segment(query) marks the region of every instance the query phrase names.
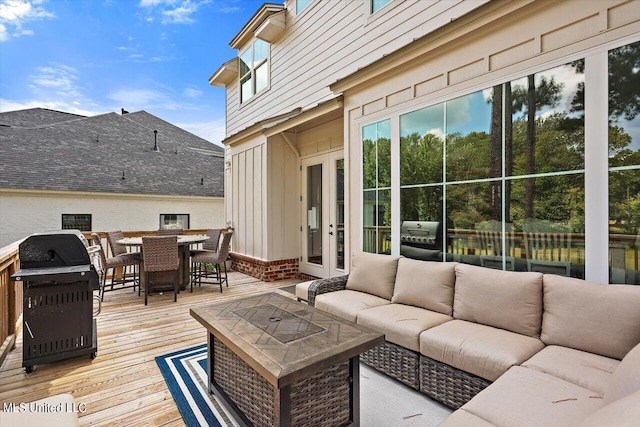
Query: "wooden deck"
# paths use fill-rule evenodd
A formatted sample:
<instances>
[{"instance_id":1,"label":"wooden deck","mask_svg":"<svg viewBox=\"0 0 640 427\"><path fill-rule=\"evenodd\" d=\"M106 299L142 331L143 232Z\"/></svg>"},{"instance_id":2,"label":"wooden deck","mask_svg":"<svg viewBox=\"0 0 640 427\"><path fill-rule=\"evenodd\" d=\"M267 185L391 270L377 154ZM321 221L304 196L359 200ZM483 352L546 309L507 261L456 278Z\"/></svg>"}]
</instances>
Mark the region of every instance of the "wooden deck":
<instances>
[{"instance_id":1,"label":"wooden deck","mask_svg":"<svg viewBox=\"0 0 640 427\"><path fill-rule=\"evenodd\" d=\"M98 354L95 360L82 356L46 365L36 365L32 374L26 374L22 365L22 341L20 333L14 349L0 368L0 403L24 403L61 393L71 393L78 404L86 404L86 412L79 414L80 425L130 425L185 426L154 358L157 356L207 342L205 329L190 316L188 309L226 300L273 291L294 298L292 294L278 289L296 284L300 280L289 280L267 283L237 272L229 272L229 286L220 293L217 285L204 285L191 293L187 290L180 293L177 304L173 302L173 294L150 295L148 306L144 306L143 299L130 289L106 292L101 314L97 318L98 340Z\"/></svg>"}]
</instances>

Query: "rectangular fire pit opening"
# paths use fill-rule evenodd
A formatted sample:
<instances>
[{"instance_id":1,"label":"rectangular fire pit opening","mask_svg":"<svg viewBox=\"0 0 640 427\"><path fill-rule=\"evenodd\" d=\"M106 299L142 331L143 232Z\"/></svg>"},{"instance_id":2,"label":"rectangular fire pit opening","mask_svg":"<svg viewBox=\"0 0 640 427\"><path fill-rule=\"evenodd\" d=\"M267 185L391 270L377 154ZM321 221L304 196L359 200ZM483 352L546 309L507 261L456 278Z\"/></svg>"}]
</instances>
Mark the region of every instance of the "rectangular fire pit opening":
<instances>
[{"instance_id":1,"label":"rectangular fire pit opening","mask_svg":"<svg viewBox=\"0 0 640 427\"><path fill-rule=\"evenodd\" d=\"M245 309L239 309L232 312L282 343L288 343L326 330L326 329L271 304L262 305Z\"/></svg>"}]
</instances>

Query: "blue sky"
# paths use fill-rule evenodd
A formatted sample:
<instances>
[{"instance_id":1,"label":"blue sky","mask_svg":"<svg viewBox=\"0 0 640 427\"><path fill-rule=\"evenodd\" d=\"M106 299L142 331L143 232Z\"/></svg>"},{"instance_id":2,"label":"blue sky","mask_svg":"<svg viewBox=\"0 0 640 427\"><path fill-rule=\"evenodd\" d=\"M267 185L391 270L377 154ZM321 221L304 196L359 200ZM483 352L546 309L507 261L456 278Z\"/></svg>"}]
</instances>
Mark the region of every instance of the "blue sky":
<instances>
[{"instance_id":1,"label":"blue sky","mask_svg":"<svg viewBox=\"0 0 640 427\"><path fill-rule=\"evenodd\" d=\"M208 79L220 65L238 54L227 44L259 8L263 1L247 0L0 0L0 112L26 108L41 107L87 115L120 112L121 107L131 112L144 110L208 140L219 144L224 135L224 89L208 85Z\"/></svg>"}]
</instances>

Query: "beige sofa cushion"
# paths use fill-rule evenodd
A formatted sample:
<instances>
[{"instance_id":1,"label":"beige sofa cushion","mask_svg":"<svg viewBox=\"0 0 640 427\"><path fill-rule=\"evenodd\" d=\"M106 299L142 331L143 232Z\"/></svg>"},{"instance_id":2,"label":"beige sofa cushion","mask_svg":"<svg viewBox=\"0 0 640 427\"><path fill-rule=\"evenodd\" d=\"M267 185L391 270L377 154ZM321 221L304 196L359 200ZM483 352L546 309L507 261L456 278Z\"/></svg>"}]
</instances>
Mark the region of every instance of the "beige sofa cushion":
<instances>
[{"instance_id":1,"label":"beige sofa cushion","mask_svg":"<svg viewBox=\"0 0 640 427\"><path fill-rule=\"evenodd\" d=\"M367 293L349 290L342 290L318 295L315 300L315 307L326 312L336 315L353 322L357 322L357 316L359 312L365 309L382 305L390 304L390 301Z\"/></svg>"},{"instance_id":2,"label":"beige sofa cushion","mask_svg":"<svg viewBox=\"0 0 640 427\"><path fill-rule=\"evenodd\" d=\"M594 412L604 405L601 398L594 398L593 392L545 373L531 369L514 366L494 383L482 391L464 405L462 409L485 420L493 425L508 427L573 426L588 415Z\"/></svg>"},{"instance_id":3,"label":"beige sofa cushion","mask_svg":"<svg viewBox=\"0 0 640 427\"><path fill-rule=\"evenodd\" d=\"M360 311L357 316L357 323L371 328L377 331L385 334L385 340L417 352L419 352L419 336L423 331L446 322L452 320L451 316L407 305L393 303Z\"/></svg>"},{"instance_id":4,"label":"beige sofa cushion","mask_svg":"<svg viewBox=\"0 0 640 427\"><path fill-rule=\"evenodd\" d=\"M456 274L454 305L454 318L478 323L503 329L532 337L539 337L540 333L542 317L542 274L531 272L509 272L463 264L456 264L455 268Z\"/></svg>"},{"instance_id":5,"label":"beige sofa cushion","mask_svg":"<svg viewBox=\"0 0 640 427\"><path fill-rule=\"evenodd\" d=\"M621 360L640 340L640 286L618 285L603 285L576 279L553 275L544 275L543 283L544 291L544 310L541 339L548 345L561 345Z\"/></svg>"},{"instance_id":6,"label":"beige sofa cushion","mask_svg":"<svg viewBox=\"0 0 640 427\"><path fill-rule=\"evenodd\" d=\"M605 402L607 404L640 390L640 344L638 344L624 357L613 374L612 378L605 394Z\"/></svg>"},{"instance_id":7,"label":"beige sofa cushion","mask_svg":"<svg viewBox=\"0 0 640 427\"><path fill-rule=\"evenodd\" d=\"M628 427L637 427L640 423L640 390L601 408L581 421L577 427L600 427L605 426Z\"/></svg>"},{"instance_id":8,"label":"beige sofa cushion","mask_svg":"<svg viewBox=\"0 0 640 427\"><path fill-rule=\"evenodd\" d=\"M492 424L475 415L472 414L462 409L458 409L458 410L454 412L441 423L437 427L494 427L494 424Z\"/></svg>"},{"instance_id":9,"label":"beige sofa cushion","mask_svg":"<svg viewBox=\"0 0 640 427\"><path fill-rule=\"evenodd\" d=\"M396 276L394 292L392 302L420 307L451 316L453 308L453 301L455 278L455 263L447 262L420 261L402 257L398 262L398 268Z\"/></svg>"},{"instance_id":10,"label":"beige sofa cushion","mask_svg":"<svg viewBox=\"0 0 640 427\"><path fill-rule=\"evenodd\" d=\"M421 354L459 369L489 380L493 382L512 366L519 365L545 346L539 339L488 326L473 323L461 320L454 320L424 331L420 336L420 350Z\"/></svg>"},{"instance_id":11,"label":"beige sofa cushion","mask_svg":"<svg viewBox=\"0 0 640 427\"><path fill-rule=\"evenodd\" d=\"M604 396L616 368L620 364L619 360L560 346L547 346L528 360L524 362L522 366L544 372L585 388Z\"/></svg>"},{"instance_id":12,"label":"beige sofa cushion","mask_svg":"<svg viewBox=\"0 0 640 427\"><path fill-rule=\"evenodd\" d=\"M348 281L347 279L346 289L364 292L389 300L393 297L394 286L399 256L384 255L361 252L354 254Z\"/></svg>"}]
</instances>

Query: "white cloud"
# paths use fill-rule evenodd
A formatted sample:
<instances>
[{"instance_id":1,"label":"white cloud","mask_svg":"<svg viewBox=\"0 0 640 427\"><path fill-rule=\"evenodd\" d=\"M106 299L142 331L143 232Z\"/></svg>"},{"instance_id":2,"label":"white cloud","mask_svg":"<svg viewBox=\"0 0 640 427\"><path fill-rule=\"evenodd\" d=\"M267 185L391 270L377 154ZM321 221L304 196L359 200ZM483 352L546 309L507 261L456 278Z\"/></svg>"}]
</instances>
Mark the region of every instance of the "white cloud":
<instances>
[{"instance_id":1,"label":"white cloud","mask_svg":"<svg viewBox=\"0 0 640 427\"><path fill-rule=\"evenodd\" d=\"M172 123L175 125L202 138L214 143L219 146L224 146L221 142L225 137L225 122L224 117L220 119L203 122L194 122Z\"/></svg>"},{"instance_id":2,"label":"white cloud","mask_svg":"<svg viewBox=\"0 0 640 427\"><path fill-rule=\"evenodd\" d=\"M186 88L183 92L186 97L195 99L196 98L200 97L203 93L202 91L190 88Z\"/></svg>"},{"instance_id":3,"label":"white cloud","mask_svg":"<svg viewBox=\"0 0 640 427\"><path fill-rule=\"evenodd\" d=\"M76 97L80 96L79 87L75 84L78 79L76 69L62 64L52 64L54 65L38 67L35 73L29 76L31 82L31 86L34 90L38 91L50 89L56 89L57 93L63 96L70 97Z\"/></svg>"},{"instance_id":4,"label":"white cloud","mask_svg":"<svg viewBox=\"0 0 640 427\"><path fill-rule=\"evenodd\" d=\"M24 29L23 26L29 22L34 20L55 18L55 14L46 10L40 5L42 2L38 0L29 1L27 0L1 0L0 5L0 41L5 41L12 37L17 37L25 35L30 36L35 35L32 29Z\"/></svg>"},{"instance_id":5,"label":"white cloud","mask_svg":"<svg viewBox=\"0 0 640 427\"><path fill-rule=\"evenodd\" d=\"M195 22L193 16L202 4L209 3L210 0L140 0L139 6L147 9L149 15L144 18L147 22L153 22L157 18L152 14L158 14L162 24L189 24Z\"/></svg>"},{"instance_id":6,"label":"white cloud","mask_svg":"<svg viewBox=\"0 0 640 427\"><path fill-rule=\"evenodd\" d=\"M110 99L116 101L121 104L127 106L127 109L134 110L143 109L163 102L168 100L168 97L160 91L148 89L121 89L106 95Z\"/></svg>"}]
</instances>

